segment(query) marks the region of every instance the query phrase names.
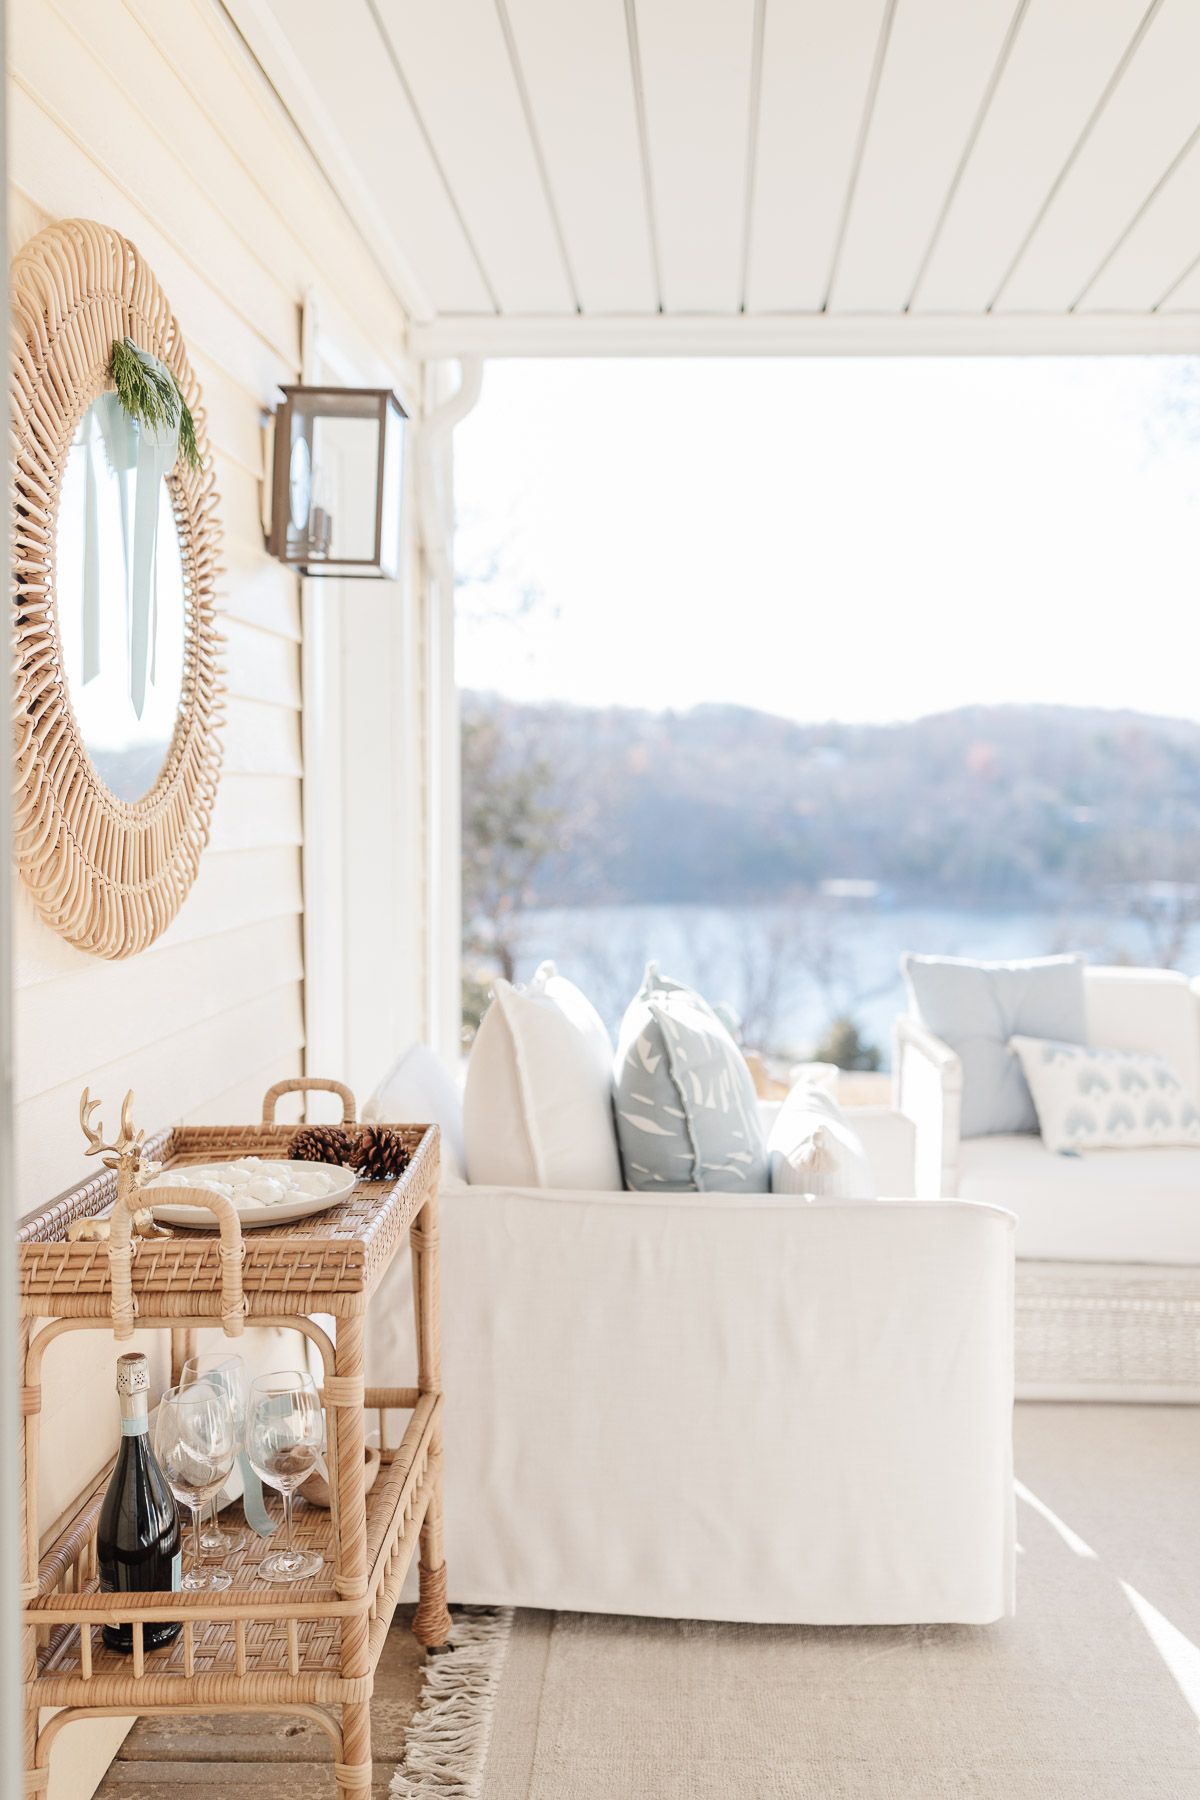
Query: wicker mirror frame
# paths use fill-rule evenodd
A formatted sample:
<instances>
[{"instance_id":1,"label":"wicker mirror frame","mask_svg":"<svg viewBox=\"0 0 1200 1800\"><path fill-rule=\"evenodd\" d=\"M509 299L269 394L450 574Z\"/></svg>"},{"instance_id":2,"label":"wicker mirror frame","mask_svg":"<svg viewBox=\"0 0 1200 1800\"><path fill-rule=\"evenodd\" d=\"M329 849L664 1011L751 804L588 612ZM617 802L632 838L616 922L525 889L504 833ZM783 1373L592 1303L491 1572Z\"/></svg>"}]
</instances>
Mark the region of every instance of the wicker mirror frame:
<instances>
[{"instance_id":1,"label":"wicker mirror frame","mask_svg":"<svg viewBox=\"0 0 1200 1800\"><path fill-rule=\"evenodd\" d=\"M12 277L12 436L16 774L13 853L42 918L74 946L112 960L135 954L159 936L174 917L193 883L209 831L220 767L221 677L214 586L220 573L217 504L202 398L176 321L159 283L130 241L93 220L67 220L44 229L14 259ZM59 498L68 452L86 408L113 385L107 373L113 341L126 335L161 359L176 376L195 422L200 471L179 460L168 478L179 537L186 611L182 685L173 738L154 786L134 803L111 793L91 761L70 702L57 614L55 561Z\"/></svg>"}]
</instances>

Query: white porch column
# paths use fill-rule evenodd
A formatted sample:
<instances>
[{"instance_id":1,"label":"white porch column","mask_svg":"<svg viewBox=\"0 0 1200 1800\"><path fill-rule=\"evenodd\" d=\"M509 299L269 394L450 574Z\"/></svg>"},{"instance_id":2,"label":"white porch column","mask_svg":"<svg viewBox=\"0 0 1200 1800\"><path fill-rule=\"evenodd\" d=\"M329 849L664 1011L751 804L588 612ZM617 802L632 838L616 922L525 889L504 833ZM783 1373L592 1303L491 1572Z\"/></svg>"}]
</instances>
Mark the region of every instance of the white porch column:
<instances>
[{"instance_id":1,"label":"white porch column","mask_svg":"<svg viewBox=\"0 0 1200 1800\"><path fill-rule=\"evenodd\" d=\"M453 431L478 400L482 382L482 363L475 359L461 363L456 383L447 364L429 364L425 371L426 413L419 432L417 464L422 602L425 625L426 709L427 907L425 993L428 1040L450 1066L456 1061L461 1049L461 821L459 709L454 656L455 632Z\"/></svg>"}]
</instances>

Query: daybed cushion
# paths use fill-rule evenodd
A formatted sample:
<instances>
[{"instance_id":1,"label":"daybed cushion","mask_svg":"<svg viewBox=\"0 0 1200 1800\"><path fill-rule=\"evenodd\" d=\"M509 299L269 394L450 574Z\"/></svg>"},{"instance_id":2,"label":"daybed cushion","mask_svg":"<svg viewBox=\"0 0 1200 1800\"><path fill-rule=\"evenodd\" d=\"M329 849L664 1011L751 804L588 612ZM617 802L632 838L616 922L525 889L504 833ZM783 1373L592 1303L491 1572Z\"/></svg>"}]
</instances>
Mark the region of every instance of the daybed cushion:
<instances>
[{"instance_id":1,"label":"daybed cushion","mask_svg":"<svg viewBox=\"0 0 1200 1800\"><path fill-rule=\"evenodd\" d=\"M613 1072L615 1112L625 1187L637 1191L678 1192L765 1192L768 1186L768 1161L752 1075L728 1030L699 993L662 975L652 962L622 1022Z\"/></svg>"},{"instance_id":2,"label":"daybed cushion","mask_svg":"<svg viewBox=\"0 0 1200 1800\"><path fill-rule=\"evenodd\" d=\"M431 1047L414 1043L400 1056L363 1107L363 1120L371 1122L438 1124L440 1131L440 1153L442 1177L461 1181L465 1175L462 1099L452 1078Z\"/></svg>"},{"instance_id":3,"label":"daybed cushion","mask_svg":"<svg viewBox=\"0 0 1200 1800\"><path fill-rule=\"evenodd\" d=\"M1008 1042L1016 1034L1084 1044L1088 1038L1082 957L1065 956L1000 963L907 954L901 959L912 1010L930 1032L957 1053L962 1067L961 1138L1038 1131L1037 1115L1023 1072Z\"/></svg>"},{"instance_id":4,"label":"daybed cushion","mask_svg":"<svg viewBox=\"0 0 1200 1800\"><path fill-rule=\"evenodd\" d=\"M832 1096L806 1081L798 1082L781 1106L768 1138L771 1192L781 1194L806 1194L828 1200L873 1200L878 1196L870 1165L860 1137Z\"/></svg>"},{"instance_id":5,"label":"daybed cushion","mask_svg":"<svg viewBox=\"0 0 1200 1800\"><path fill-rule=\"evenodd\" d=\"M1200 1144L1200 1110L1168 1063L1156 1053L1061 1043L1055 1040L1016 1037L1011 1041L1019 1056L1035 1102L1043 1142L1048 1150L1076 1154L1111 1149Z\"/></svg>"},{"instance_id":6,"label":"daybed cushion","mask_svg":"<svg viewBox=\"0 0 1200 1800\"><path fill-rule=\"evenodd\" d=\"M468 1178L473 1185L496 1184L526 1188L619 1189L622 1185L611 1096L612 1045L606 1028L592 1005L574 984L558 974L552 961L541 964L527 990L498 979L493 1001L481 1023L469 1059L464 1100L464 1128Z\"/></svg>"},{"instance_id":7,"label":"daybed cushion","mask_svg":"<svg viewBox=\"0 0 1200 1800\"><path fill-rule=\"evenodd\" d=\"M1065 1157L1048 1151L1039 1138L1012 1135L971 1140L960 1145L959 1197L1005 1207L1017 1214L1017 1256L1028 1260L1186 1264L1200 1264L1200 1147L1101 1150L1079 1157Z\"/></svg>"}]
</instances>

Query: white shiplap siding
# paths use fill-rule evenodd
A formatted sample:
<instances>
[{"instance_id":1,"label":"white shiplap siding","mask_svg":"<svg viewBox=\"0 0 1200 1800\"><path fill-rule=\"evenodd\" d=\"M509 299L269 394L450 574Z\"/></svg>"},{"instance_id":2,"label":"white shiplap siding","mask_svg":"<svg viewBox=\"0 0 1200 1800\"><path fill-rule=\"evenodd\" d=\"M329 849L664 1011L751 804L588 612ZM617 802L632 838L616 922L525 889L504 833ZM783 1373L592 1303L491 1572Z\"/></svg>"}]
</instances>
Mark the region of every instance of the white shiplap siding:
<instances>
[{"instance_id":1,"label":"white shiplap siding","mask_svg":"<svg viewBox=\"0 0 1200 1800\"><path fill-rule=\"evenodd\" d=\"M16 1153L19 1208L27 1211L86 1171L76 1119L80 1089L91 1085L110 1124L126 1087L135 1089L137 1121L151 1128L176 1119L253 1119L268 1082L303 1068L301 622L299 583L264 553L261 528L262 418L279 383L299 378L302 306L310 290L328 297L328 311L400 367L406 322L385 276L220 8L206 0L14 0L10 7L11 234L14 247L60 216L92 216L114 225L134 240L167 289L204 389L224 533L222 604L228 695L224 769L209 847L192 893L168 932L142 956L108 964L70 948L41 923L24 892L16 894ZM58 1350L48 1366L47 1420L71 1454L50 1458L41 1500L44 1521L57 1514L106 1451L110 1421L110 1358Z\"/></svg>"},{"instance_id":2,"label":"white shiplap siding","mask_svg":"<svg viewBox=\"0 0 1200 1800\"><path fill-rule=\"evenodd\" d=\"M228 693L224 767L209 845L193 890L168 932L140 957L108 964L71 948L42 924L23 890L15 899L16 1159L18 1209L33 1208L86 1172L76 1110L84 1084L102 1097L105 1124L112 1124L125 1088L134 1088L138 1124L254 1119L268 1084L304 1068L301 686L301 608L298 581L264 553L261 524L264 418L279 383L300 378L303 304L318 293L326 316L400 372L407 325L389 281L219 5L195 0L10 0L10 234L14 248L55 218L90 215L132 238L166 287L202 386L214 453L223 537L222 606ZM57 1344L47 1356L40 1522L47 1526L109 1454L112 1431L112 1351L93 1339ZM86 1796L128 1722L65 1732L55 1752L51 1800Z\"/></svg>"}]
</instances>

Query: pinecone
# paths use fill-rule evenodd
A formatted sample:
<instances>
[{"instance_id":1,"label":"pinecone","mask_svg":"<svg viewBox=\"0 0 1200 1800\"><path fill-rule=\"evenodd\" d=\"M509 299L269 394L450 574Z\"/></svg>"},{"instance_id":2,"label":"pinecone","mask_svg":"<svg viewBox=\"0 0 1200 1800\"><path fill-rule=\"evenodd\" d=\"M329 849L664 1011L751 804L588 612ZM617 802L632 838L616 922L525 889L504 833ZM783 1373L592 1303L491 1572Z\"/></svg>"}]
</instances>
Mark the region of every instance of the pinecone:
<instances>
[{"instance_id":1,"label":"pinecone","mask_svg":"<svg viewBox=\"0 0 1200 1800\"><path fill-rule=\"evenodd\" d=\"M356 1136L338 1126L316 1125L297 1131L290 1143L290 1159L355 1166Z\"/></svg>"},{"instance_id":2,"label":"pinecone","mask_svg":"<svg viewBox=\"0 0 1200 1800\"><path fill-rule=\"evenodd\" d=\"M360 1133L353 1157L361 1179L373 1181L394 1180L402 1174L411 1159L411 1153L402 1136L397 1132L381 1126L365 1126Z\"/></svg>"}]
</instances>

